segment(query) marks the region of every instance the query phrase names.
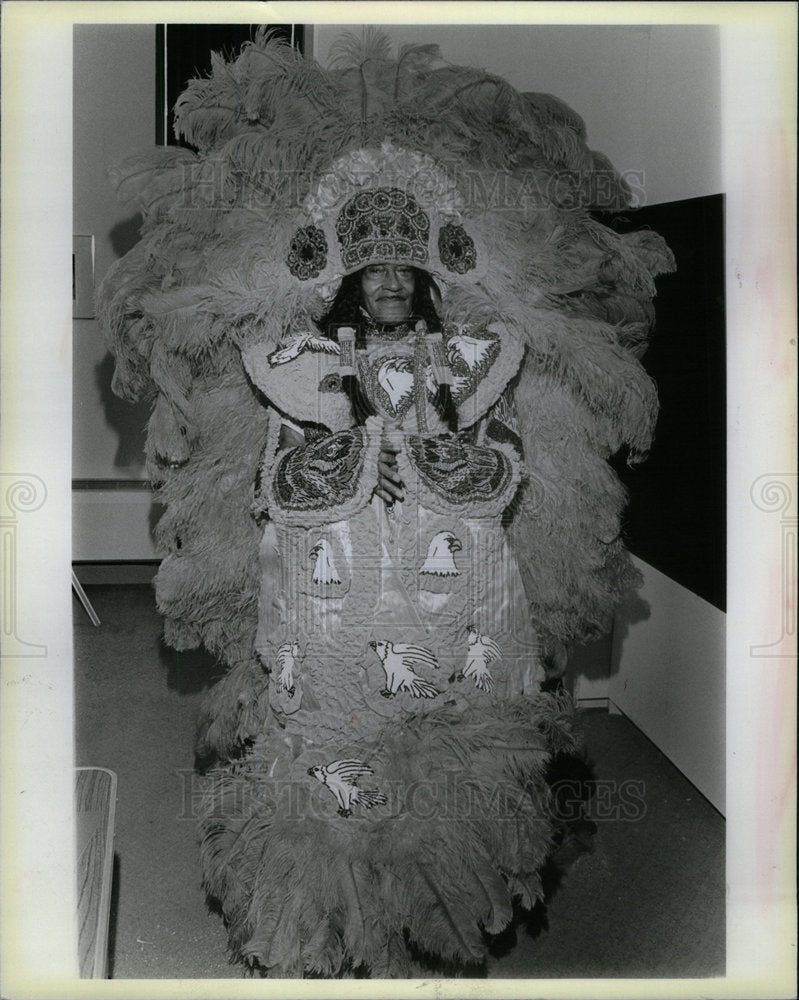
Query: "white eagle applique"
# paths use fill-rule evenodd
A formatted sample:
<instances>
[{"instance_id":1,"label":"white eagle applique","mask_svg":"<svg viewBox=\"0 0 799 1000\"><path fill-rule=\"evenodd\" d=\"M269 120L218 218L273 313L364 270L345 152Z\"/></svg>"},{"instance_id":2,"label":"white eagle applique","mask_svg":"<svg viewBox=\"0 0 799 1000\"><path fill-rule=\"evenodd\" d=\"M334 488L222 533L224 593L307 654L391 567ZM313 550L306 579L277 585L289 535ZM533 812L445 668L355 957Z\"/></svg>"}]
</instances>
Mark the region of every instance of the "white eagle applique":
<instances>
[{"instance_id":1,"label":"white eagle applique","mask_svg":"<svg viewBox=\"0 0 799 1000\"><path fill-rule=\"evenodd\" d=\"M339 805L338 814L348 818L352 813L351 807L356 804L368 809L388 802L385 794L376 789L361 789L357 787L357 778L374 773L370 766L362 761L351 760L338 760L326 765L319 765L309 768L307 773L327 787L336 799Z\"/></svg>"},{"instance_id":2,"label":"white eagle applique","mask_svg":"<svg viewBox=\"0 0 799 1000\"><path fill-rule=\"evenodd\" d=\"M331 545L327 539L320 539L313 547L308 556L314 563L314 568L312 578L313 583L327 585L341 585L341 579L334 563Z\"/></svg>"},{"instance_id":3,"label":"white eagle applique","mask_svg":"<svg viewBox=\"0 0 799 1000\"><path fill-rule=\"evenodd\" d=\"M459 539L450 531L440 531L431 539L425 561L419 572L423 574L428 574L438 576L459 576L459 571L455 562L454 554L462 550L462 545Z\"/></svg>"},{"instance_id":4,"label":"white eagle applique","mask_svg":"<svg viewBox=\"0 0 799 1000\"><path fill-rule=\"evenodd\" d=\"M450 364L454 364L458 357L462 359L472 373L480 365L486 354L493 344L493 340L482 339L459 333L449 338L447 342L447 353Z\"/></svg>"},{"instance_id":5,"label":"white eagle applique","mask_svg":"<svg viewBox=\"0 0 799 1000\"><path fill-rule=\"evenodd\" d=\"M494 684L489 665L501 657L501 650L495 641L488 636L481 633L471 624L467 627L468 637L467 661L462 671L451 678L460 681L468 677L473 679L476 688L487 693L493 690Z\"/></svg>"},{"instance_id":6,"label":"white eagle applique","mask_svg":"<svg viewBox=\"0 0 799 1000\"><path fill-rule=\"evenodd\" d=\"M295 693L294 672L300 654L298 642L284 642L278 649L276 655L279 669L279 673L276 683L276 689L278 693L286 692L289 698L293 698Z\"/></svg>"},{"instance_id":7,"label":"white eagle applique","mask_svg":"<svg viewBox=\"0 0 799 1000\"><path fill-rule=\"evenodd\" d=\"M372 640L368 645L374 650L380 661L386 676L387 687L380 692L384 697L388 698L405 691L415 698L434 698L440 693L432 683L416 675L413 667L428 666L438 669L439 665L434 653L427 648L405 643L395 643L385 640Z\"/></svg>"},{"instance_id":8,"label":"white eagle applique","mask_svg":"<svg viewBox=\"0 0 799 1000\"><path fill-rule=\"evenodd\" d=\"M334 341L319 337L311 332L300 335L293 339L284 347L274 352L269 358L269 364L273 367L281 365L293 360L306 350L331 354L340 354L340 345Z\"/></svg>"},{"instance_id":9,"label":"white eagle applique","mask_svg":"<svg viewBox=\"0 0 799 1000\"><path fill-rule=\"evenodd\" d=\"M377 380L388 397L394 413L398 413L403 401L413 393L414 377L409 358L388 358L381 365L377 374Z\"/></svg>"}]
</instances>

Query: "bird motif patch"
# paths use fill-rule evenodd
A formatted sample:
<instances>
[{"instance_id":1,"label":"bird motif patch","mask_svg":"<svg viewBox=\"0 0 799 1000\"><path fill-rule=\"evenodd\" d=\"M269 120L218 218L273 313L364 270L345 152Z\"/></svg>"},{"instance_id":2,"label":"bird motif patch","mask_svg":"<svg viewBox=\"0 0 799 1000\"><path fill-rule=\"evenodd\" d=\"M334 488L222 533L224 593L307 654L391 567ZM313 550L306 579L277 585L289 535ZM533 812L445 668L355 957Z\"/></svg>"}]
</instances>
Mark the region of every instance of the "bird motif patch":
<instances>
[{"instance_id":1,"label":"bird motif patch","mask_svg":"<svg viewBox=\"0 0 799 1000\"><path fill-rule=\"evenodd\" d=\"M476 338L465 333L459 332L450 336L447 341L447 353L450 364L457 366L459 358L466 365L470 372L482 367L488 359L490 349L495 348L495 340L491 339Z\"/></svg>"},{"instance_id":2,"label":"bird motif patch","mask_svg":"<svg viewBox=\"0 0 799 1000\"><path fill-rule=\"evenodd\" d=\"M414 404L415 392L414 359L409 355L381 355L370 360L358 359L359 373L368 396L379 412L401 422ZM449 370L447 379L453 398L457 401L469 394L479 379L460 354L456 353L460 369L457 373ZM425 392L431 401L435 400L439 387L439 382L433 365L427 364L420 369L423 385L420 391ZM490 351L492 342L487 342L486 351Z\"/></svg>"},{"instance_id":3,"label":"bird motif patch","mask_svg":"<svg viewBox=\"0 0 799 1000\"><path fill-rule=\"evenodd\" d=\"M459 576L459 570L455 562L455 553L462 550L462 542L450 531L439 531L434 536L429 544L426 559L419 573L442 577Z\"/></svg>"},{"instance_id":4,"label":"bird motif patch","mask_svg":"<svg viewBox=\"0 0 799 1000\"><path fill-rule=\"evenodd\" d=\"M414 668L428 666L438 670L439 665L434 653L425 647L404 643L395 643L385 640L371 640L368 645L378 656L386 676L386 687L380 692L386 699L403 691L415 698L435 698L440 692L432 683L416 674Z\"/></svg>"},{"instance_id":5,"label":"bird motif patch","mask_svg":"<svg viewBox=\"0 0 799 1000\"><path fill-rule=\"evenodd\" d=\"M467 677L473 679L476 689L489 693L493 690L494 684L489 665L501 657L501 650L495 641L488 636L480 633L472 624L467 627L468 638L467 661L462 671L453 675L450 680L461 681Z\"/></svg>"},{"instance_id":6,"label":"bird motif patch","mask_svg":"<svg viewBox=\"0 0 799 1000\"><path fill-rule=\"evenodd\" d=\"M451 371L448 374L448 380L453 398L457 400L461 395L465 387L469 385L471 381L467 376L454 375ZM428 366L425 370L425 383L427 391L430 397L434 400L438 389L439 383L436 378L436 375L432 366Z\"/></svg>"},{"instance_id":7,"label":"bird motif patch","mask_svg":"<svg viewBox=\"0 0 799 1000\"><path fill-rule=\"evenodd\" d=\"M510 502L509 490L513 482L513 470L510 460L501 450L475 445L460 438L411 435L407 439L409 456L424 485L453 506L462 507L471 503L482 503L496 500L505 495Z\"/></svg>"},{"instance_id":8,"label":"bird motif patch","mask_svg":"<svg viewBox=\"0 0 799 1000\"><path fill-rule=\"evenodd\" d=\"M365 437L362 428L352 428L321 436L302 447L288 450L277 461L271 486L271 496L268 500L282 510L289 511L323 510L351 500L357 490L365 459Z\"/></svg>"},{"instance_id":9,"label":"bird motif patch","mask_svg":"<svg viewBox=\"0 0 799 1000\"><path fill-rule=\"evenodd\" d=\"M335 566L331 543L326 539L320 539L313 547L309 553L309 557L314 566L312 577L313 583L323 585L341 585L341 579Z\"/></svg>"},{"instance_id":10,"label":"bird motif patch","mask_svg":"<svg viewBox=\"0 0 799 1000\"><path fill-rule=\"evenodd\" d=\"M300 653L298 642L284 642L278 649L276 653L279 672L276 682L276 689L278 693L286 693L289 698L293 698L295 693L294 671L298 663Z\"/></svg>"},{"instance_id":11,"label":"bird motif patch","mask_svg":"<svg viewBox=\"0 0 799 1000\"><path fill-rule=\"evenodd\" d=\"M312 333L303 333L294 338L284 347L271 354L268 359L270 366L275 367L293 360L306 350L331 354L340 354L340 345L332 340L320 337Z\"/></svg>"},{"instance_id":12,"label":"bird motif patch","mask_svg":"<svg viewBox=\"0 0 799 1000\"><path fill-rule=\"evenodd\" d=\"M385 794L376 789L362 789L357 786L357 781L361 776L373 774L372 768L360 760L346 759L335 761L326 765L318 765L308 769L308 775L314 777L332 793L339 805L338 814L344 817L352 816L352 805L359 805L370 810L376 805L386 804L387 800Z\"/></svg>"},{"instance_id":13,"label":"bird motif patch","mask_svg":"<svg viewBox=\"0 0 799 1000\"><path fill-rule=\"evenodd\" d=\"M474 331L470 325L446 324L444 329L445 349L453 379L452 396L458 406L475 391L478 385L487 375L500 353L500 342L498 334L493 330L480 328ZM476 337L473 332L481 334Z\"/></svg>"},{"instance_id":14,"label":"bird motif patch","mask_svg":"<svg viewBox=\"0 0 799 1000\"><path fill-rule=\"evenodd\" d=\"M377 382L387 397L394 415L398 415L401 410L405 410L412 400L414 383L414 378L411 359L406 357L392 357L385 360L381 365L377 373Z\"/></svg>"}]
</instances>

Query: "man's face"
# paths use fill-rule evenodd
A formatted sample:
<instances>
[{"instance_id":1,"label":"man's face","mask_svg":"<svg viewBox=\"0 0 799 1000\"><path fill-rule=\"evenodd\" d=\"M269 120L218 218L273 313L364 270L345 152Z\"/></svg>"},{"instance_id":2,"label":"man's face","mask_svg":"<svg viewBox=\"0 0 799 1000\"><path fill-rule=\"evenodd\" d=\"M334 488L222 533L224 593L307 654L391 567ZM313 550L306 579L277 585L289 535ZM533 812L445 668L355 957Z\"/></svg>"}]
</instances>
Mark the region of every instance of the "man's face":
<instances>
[{"instance_id":1,"label":"man's face","mask_svg":"<svg viewBox=\"0 0 799 1000\"><path fill-rule=\"evenodd\" d=\"M361 282L363 305L372 317L379 322L401 322L411 315L415 283L414 269L404 265L374 264L366 267L362 273Z\"/></svg>"}]
</instances>

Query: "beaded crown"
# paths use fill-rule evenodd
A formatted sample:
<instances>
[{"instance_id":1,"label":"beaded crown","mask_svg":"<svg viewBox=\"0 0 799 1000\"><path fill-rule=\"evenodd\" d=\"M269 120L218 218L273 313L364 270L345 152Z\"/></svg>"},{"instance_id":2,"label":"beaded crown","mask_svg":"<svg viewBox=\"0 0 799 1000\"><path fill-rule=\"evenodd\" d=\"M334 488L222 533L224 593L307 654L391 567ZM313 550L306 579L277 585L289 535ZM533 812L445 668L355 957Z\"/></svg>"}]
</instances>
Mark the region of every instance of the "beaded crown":
<instances>
[{"instance_id":1,"label":"beaded crown","mask_svg":"<svg viewBox=\"0 0 799 1000\"><path fill-rule=\"evenodd\" d=\"M486 256L478 251L477 244L461 222L465 199L454 179L431 156L384 141L378 148L360 148L336 160L305 199L303 221L291 237L286 262L290 273L301 281L325 286L372 263L405 264L422 268L445 278L475 272Z\"/></svg>"},{"instance_id":2,"label":"beaded crown","mask_svg":"<svg viewBox=\"0 0 799 1000\"><path fill-rule=\"evenodd\" d=\"M428 245L430 230L430 219L412 196L396 187L371 189L358 194L347 202L336 219L335 229L341 249L341 257L346 269L358 268L377 261L405 263L427 266L429 259Z\"/></svg>"}]
</instances>

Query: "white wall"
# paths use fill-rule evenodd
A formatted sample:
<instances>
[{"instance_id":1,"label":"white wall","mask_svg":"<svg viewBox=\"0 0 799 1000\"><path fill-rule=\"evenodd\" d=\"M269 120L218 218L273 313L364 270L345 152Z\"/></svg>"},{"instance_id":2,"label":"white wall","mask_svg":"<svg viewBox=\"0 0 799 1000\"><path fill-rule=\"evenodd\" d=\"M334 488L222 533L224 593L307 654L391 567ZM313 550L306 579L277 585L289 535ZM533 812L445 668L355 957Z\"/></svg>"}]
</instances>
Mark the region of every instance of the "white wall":
<instances>
[{"instance_id":1,"label":"white wall","mask_svg":"<svg viewBox=\"0 0 799 1000\"><path fill-rule=\"evenodd\" d=\"M619 171L643 172L646 204L651 204L721 193L720 142L720 46L718 29L712 26L664 26L482 25L478 26L380 25L395 44L437 42L445 59L452 63L479 67L504 77L519 90L551 93L566 102L585 120L590 147L606 154ZM315 25L313 35L314 57L325 64L336 36L345 31L361 32L361 25Z\"/></svg>"},{"instance_id":2,"label":"white wall","mask_svg":"<svg viewBox=\"0 0 799 1000\"><path fill-rule=\"evenodd\" d=\"M118 256L131 246L136 237L134 211L118 202L106 175L109 165L139 148L155 145L155 28L151 25L105 25L76 25L74 31L73 204L73 233L95 236L95 286ZM144 479L143 449L146 407L132 405L114 396L109 387L113 365L95 319L74 319L73 324L73 478L80 480L140 480ZM78 491L73 493L73 560L156 558L150 534L151 502L147 491L116 490L102 493Z\"/></svg>"},{"instance_id":3,"label":"white wall","mask_svg":"<svg viewBox=\"0 0 799 1000\"><path fill-rule=\"evenodd\" d=\"M138 149L155 143L155 28L151 25L76 25L74 33L73 233L95 236L95 285L111 264L136 239L134 211L118 202L106 175L110 164ZM73 478L143 479L142 412L115 398L110 391L111 363L97 323L92 319L73 320Z\"/></svg>"},{"instance_id":4,"label":"white wall","mask_svg":"<svg viewBox=\"0 0 799 1000\"><path fill-rule=\"evenodd\" d=\"M725 680L724 675L726 614L639 559L633 560L644 575L644 587L621 607L616 615L609 687L610 702L632 720L723 814L725 807Z\"/></svg>"}]
</instances>

